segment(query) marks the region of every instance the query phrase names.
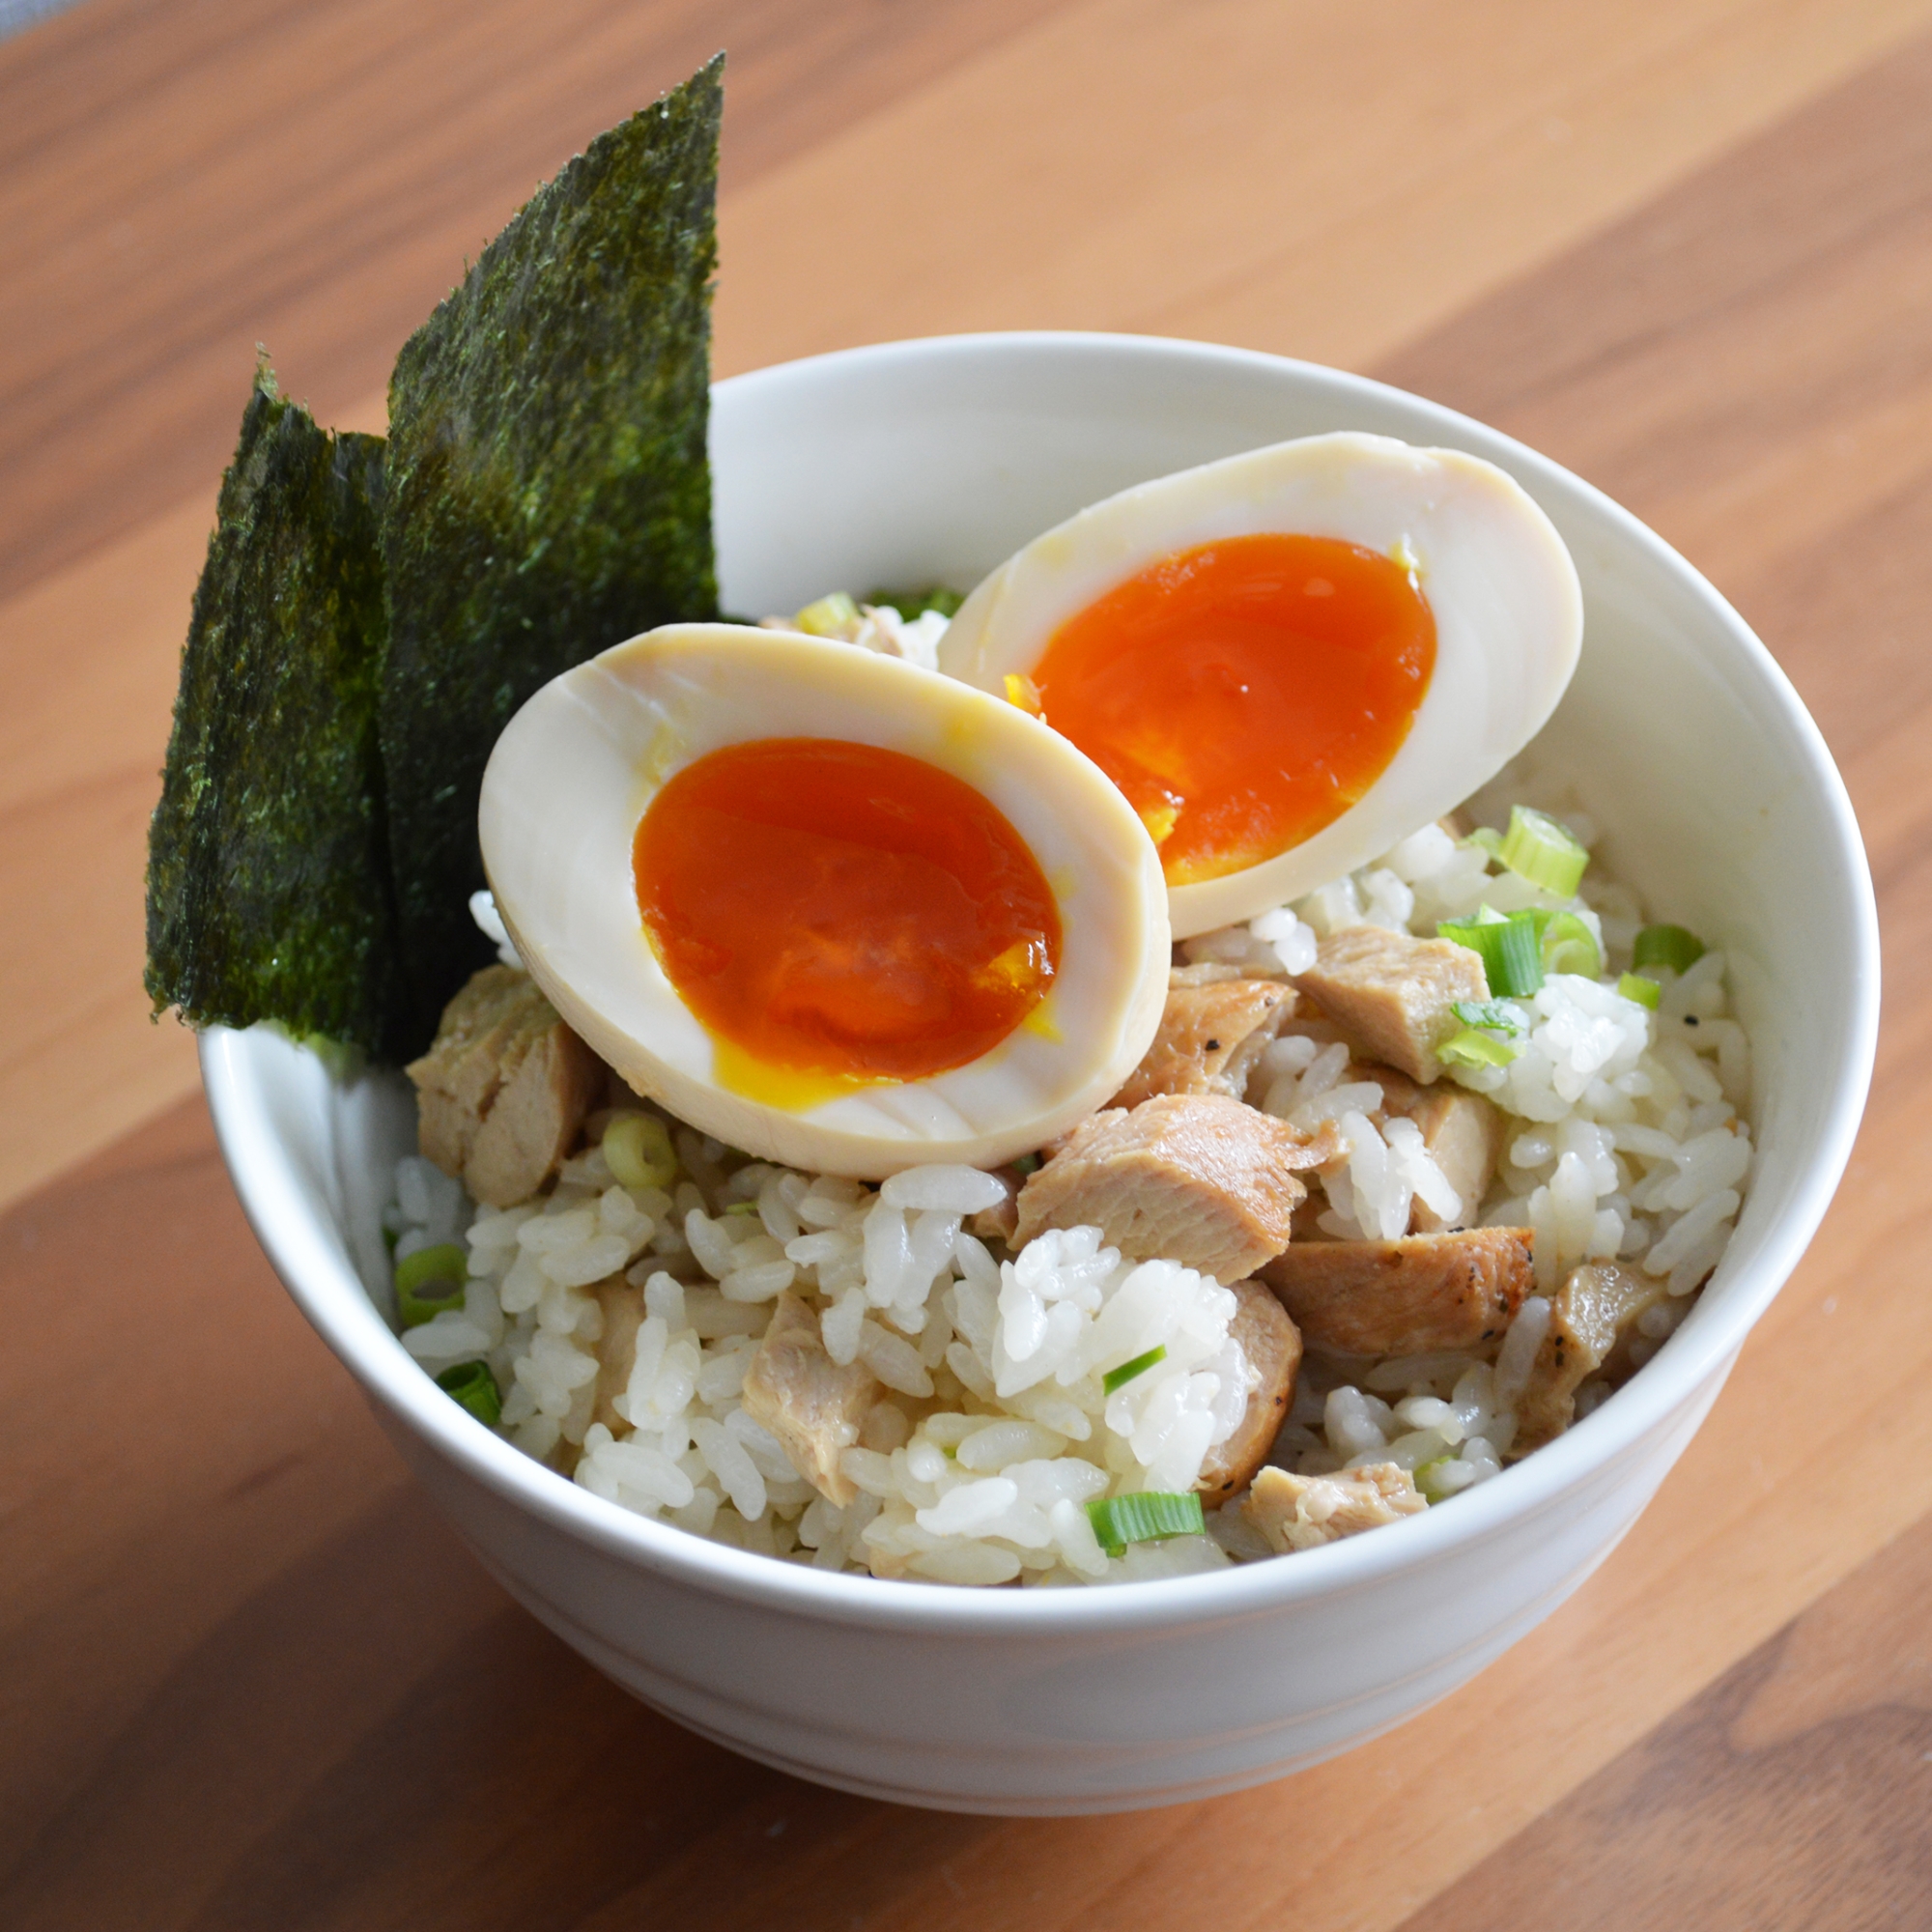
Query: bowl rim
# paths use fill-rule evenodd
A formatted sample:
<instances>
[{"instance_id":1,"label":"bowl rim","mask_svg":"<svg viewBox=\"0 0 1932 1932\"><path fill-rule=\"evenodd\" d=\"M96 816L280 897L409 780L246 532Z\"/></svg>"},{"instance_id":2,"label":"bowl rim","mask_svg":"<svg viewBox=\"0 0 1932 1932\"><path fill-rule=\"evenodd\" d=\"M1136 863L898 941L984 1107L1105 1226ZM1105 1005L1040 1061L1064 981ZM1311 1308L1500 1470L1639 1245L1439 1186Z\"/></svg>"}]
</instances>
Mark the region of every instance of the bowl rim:
<instances>
[{"instance_id":1,"label":"bowl rim","mask_svg":"<svg viewBox=\"0 0 1932 1932\"><path fill-rule=\"evenodd\" d=\"M1627 509L1552 460L1461 412L1378 381L1294 358L1181 338L1091 331L1017 330L915 338L851 348L757 369L720 381L714 393L734 398L860 371L950 357L1154 358L1202 370L1265 371L1344 397L1423 411L1443 440L1498 463L1528 487L1565 496L1677 582L1719 634L1787 733L1796 776L1810 793L1835 847L1852 917L1841 929L1854 991L1817 1131L1817 1151L1773 1213L1749 1273L1729 1283L1720 1318L1688 1324L1613 1400L1498 1477L1380 1537L1354 1537L1279 1561L1096 1588L980 1590L825 1571L751 1552L622 1510L524 1454L445 1398L392 1334L298 1182L260 1106L259 1065L252 1036L212 1027L199 1039L202 1075L218 1138L249 1223L292 1297L374 1403L474 1483L611 1558L710 1596L825 1623L929 1635L1084 1637L1236 1621L1368 1589L1390 1573L1450 1558L1558 1508L1587 1481L1627 1459L1722 1375L1815 1235L1849 1157L1872 1074L1879 1018L1879 944L1875 897L1861 836L1846 789L1819 729L1769 650L1702 573Z\"/></svg>"}]
</instances>

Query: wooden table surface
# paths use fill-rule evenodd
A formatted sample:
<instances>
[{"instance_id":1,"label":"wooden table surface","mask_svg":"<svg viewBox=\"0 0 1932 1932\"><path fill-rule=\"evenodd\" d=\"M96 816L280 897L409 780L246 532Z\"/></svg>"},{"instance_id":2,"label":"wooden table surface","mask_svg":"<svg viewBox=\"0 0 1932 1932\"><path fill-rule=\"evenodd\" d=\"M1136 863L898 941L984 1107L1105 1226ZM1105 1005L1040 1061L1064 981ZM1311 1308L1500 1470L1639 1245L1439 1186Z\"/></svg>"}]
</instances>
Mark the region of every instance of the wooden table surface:
<instances>
[{"instance_id":1,"label":"wooden table surface","mask_svg":"<svg viewBox=\"0 0 1932 1932\"><path fill-rule=\"evenodd\" d=\"M1635 1928L1932 1927L1932 1319L1922 1244L1929 1125L1910 1069L1932 1037L1932 0L89 0L0 48L0 1923L10 1927L958 1927ZM1887 1021L1866 1128L1831 1218L1659 1500L1590 1585L1499 1664L1409 1726L1336 1762L1251 1793L1155 1814L1061 1823L952 1818L833 1795L740 1761L632 1703L508 1603L425 1508L349 1381L274 1285L219 1168L184 1032L149 1024L139 987L141 858L191 584L259 339L325 421L376 428L394 350L535 181L723 43L730 49L717 332L720 372L893 335L1015 326L1111 327L1213 338L1357 367L1473 412L1574 466L1664 532L1737 602L1797 682L1844 769L1869 842L1886 922Z\"/></svg>"}]
</instances>

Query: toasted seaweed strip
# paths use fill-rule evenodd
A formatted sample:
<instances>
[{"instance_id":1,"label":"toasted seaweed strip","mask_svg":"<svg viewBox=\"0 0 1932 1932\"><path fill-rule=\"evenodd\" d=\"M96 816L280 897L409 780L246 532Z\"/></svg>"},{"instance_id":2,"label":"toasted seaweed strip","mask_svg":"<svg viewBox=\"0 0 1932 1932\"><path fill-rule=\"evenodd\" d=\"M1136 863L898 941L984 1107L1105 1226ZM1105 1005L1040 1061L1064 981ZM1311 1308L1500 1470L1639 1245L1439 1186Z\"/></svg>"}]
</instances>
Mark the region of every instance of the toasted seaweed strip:
<instances>
[{"instance_id":1,"label":"toasted seaweed strip","mask_svg":"<svg viewBox=\"0 0 1932 1932\"><path fill-rule=\"evenodd\" d=\"M281 398L264 357L218 499L217 522L194 601L159 803L150 825L147 987L158 1011L171 1004L193 1025L276 1020L298 1034L321 1034L378 1055L394 1046L395 930L377 721L385 619L378 538L384 452L381 439L322 431L303 408Z\"/></svg>"},{"instance_id":2,"label":"toasted seaweed strip","mask_svg":"<svg viewBox=\"0 0 1932 1932\"><path fill-rule=\"evenodd\" d=\"M402 352L393 374L384 545L391 619L382 724L411 1045L428 1042L444 1001L491 952L467 913L467 896L485 882L475 834L480 779L497 737L523 701L549 679L602 649L665 621L709 618L716 611L706 441L717 145L722 100L722 55L682 86L596 140L526 205Z\"/></svg>"}]
</instances>

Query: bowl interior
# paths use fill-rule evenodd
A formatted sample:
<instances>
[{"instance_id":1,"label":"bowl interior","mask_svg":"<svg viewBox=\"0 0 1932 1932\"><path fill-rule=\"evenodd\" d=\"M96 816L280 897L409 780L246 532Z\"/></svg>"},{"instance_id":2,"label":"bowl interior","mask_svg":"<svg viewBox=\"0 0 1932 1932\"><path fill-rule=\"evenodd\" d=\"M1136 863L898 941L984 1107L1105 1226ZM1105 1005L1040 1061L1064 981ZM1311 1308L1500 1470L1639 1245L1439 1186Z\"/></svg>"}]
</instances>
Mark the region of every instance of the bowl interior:
<instances>
[{"instance_id":1,"label":"bowl interior","mask_svg":"<svg viewBox=\"0 0 1932 1932\"><path fill-rule=\"evenodd\" d=\"M1861 1106L1875 1015L1875 924L1867 871L1842 785L1809 718L1761 643L1710 584L1638 521L1558 466L1455 412L1341 372L1202 345L1115 337L993 337L887 346L758 372L719 386L714 418L719 552L726 608L757 614L793 609L829 589L943 582L964 590L1040 530L1127 485L1282 439L1354 428L1468 451L1509 469L1552 518L1577 563L1586 608L1583 659L1563 703L1524 758L1537 775L1569 785L1605 832L1602 860L1642 895L1651 917L1681 921L1725 951L1757 1062L1752 1117L1761 1164L1731 1248L1694 1319L1708 1324L1740 1281L1752 1278L1800 1182L1828 1169L1820 1208L1843 1162L1827 1151L1833 1122ZM1750 1290L1754 1316L1777 1283Z\"/></svg>"},{"instance_id":2,"label":"bowl interior","mask_svg":"<svg viewBox=\"0 0 1932 1932\"><path fill-rule=\"evenodd\" d=\"M1757 1058L1753 1113L1761 1166L1729 1250L1697 1310L1630 1388L1565 1437L1416 1530L1448 1536L1552 1493L1718 1375L1803 1251L1842 1171L1869 1075L1876 1026L1876 930L1868 872L1844 791L1815 728L1762 645L1709 584L1627 513L1553 464L1450 411L1339 372L1203 345L1122 337L1032 335L950 338L849 352L736 378L717 387L712 430L717 532L724 608L752 615L790 610L832 588L972 582L1039 530L1127 484L1288 437L1356 428L1468 450L1507 468L1550 515L1576 555L1587 608L1582 662L1570 693L1533 750L1605 828L1607 863L1644 895L1652 916L1679 919L1726 950ZM262 1032L213 1038L203 1053L211 1095L244 1207L298 1302L374 1395L444 1452L547 1511L599 1514L598 1533L656 1561L738 1568L754 1560L630 1518L570 1489L471 1428L414 1367L378 1315L389 1300L378 1218L395 1159L414 1139L408 1088L392 1076L334 1086L311 1057ZM1282 1567L1281 1590L1381 1567L1368 1537ZM820 1592L850 1580L759 1563L773 1589ZM970 1596L990 1615L1025 1611L1009 1593L923 1592L919 1601ZM1191 1593L1194 1582L1143 1586Z\"/></svg>"}]
</instances>

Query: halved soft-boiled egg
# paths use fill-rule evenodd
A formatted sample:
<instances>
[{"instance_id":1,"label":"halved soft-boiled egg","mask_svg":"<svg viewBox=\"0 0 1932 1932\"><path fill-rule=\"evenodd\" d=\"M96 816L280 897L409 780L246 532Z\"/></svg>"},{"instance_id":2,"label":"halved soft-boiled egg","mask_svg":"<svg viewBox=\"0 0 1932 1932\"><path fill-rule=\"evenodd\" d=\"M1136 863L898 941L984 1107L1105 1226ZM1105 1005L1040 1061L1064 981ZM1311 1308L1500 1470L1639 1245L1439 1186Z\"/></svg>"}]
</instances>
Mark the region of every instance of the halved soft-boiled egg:
<instances>
[{"instance_id":1,"label":"halved soft-boiled egg","mask_svg":"<svg viewBox=\"0 0 1932 1932\"><path fill-rule=\"evenodd\" d=\"M940 643L940 669L1030 708L1094 759L1133 806L1160 849L1174 930L1181 938L1257 915L1362 865L1476 791L1542 727L1567 686L1579 653L1583 611L1576 568L1548 517L1506 472L1478 457L1345 432L1284 442L1142 484L1091 507L1027 545L971 593Z\"/></svg>"},{"instance_id":2,"label":"halved soft-boiled egg","mask_svg":"<svg viewBox=\"0 0 1932 1932\"><path fill-rule=\"evenodd\" d=\"M1140 819L1105 775L1069 742L1000 698L905 663L803 636L715 623L660 628L605 652L544 686L514 718L496 745L480 792L480 844L497 909L530 972L566 1020L633 1088L727 1144L794 1166L873 1179L924 1161L993 1166L1036 1148L1104 1103L1145 1054L1162 1012L1171 940L1159 860Z\"/></svg>"}]
</instances>

